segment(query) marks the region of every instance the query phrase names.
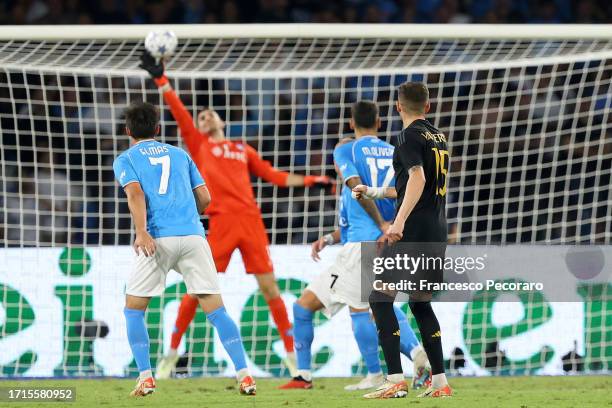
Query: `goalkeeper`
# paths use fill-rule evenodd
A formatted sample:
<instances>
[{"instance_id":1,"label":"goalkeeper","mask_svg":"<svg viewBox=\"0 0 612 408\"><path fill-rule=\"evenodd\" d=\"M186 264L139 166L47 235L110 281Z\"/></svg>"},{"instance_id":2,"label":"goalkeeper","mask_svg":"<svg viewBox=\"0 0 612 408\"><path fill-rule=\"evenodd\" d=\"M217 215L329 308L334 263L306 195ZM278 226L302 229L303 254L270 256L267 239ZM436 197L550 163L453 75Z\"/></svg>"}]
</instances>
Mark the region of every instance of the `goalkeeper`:
<instances>
[{"instance_id":1,"label":"goalkeeper","mask_svg":"<svg viewBox=\"0 0 612 408\"><path fill-rule=\"evenodd\" d=\"M261 214L254 197L250 179L251 173L279 187L304 186L308 187L318 184L330 184L330 178L325 176L306 176L280 171L259 156L256 150L245 143L227 140L224 133L225 123L214 110L204 109L197 115L197 128L191 115L172 88L164 72L163 61L156 61L146 50L141 57L140 67L147 71L163 94L164 99L179 127L181 136L190 154L206 182L213 200L206 213L209 217L209 229L208 240L218 272L225 272L232 254L236 249L240 250L247 274L253 274L268 305L285 347L288 356L284 361L291 374L295 374L296 367L291 324L273 272L273 266L269 253L269 242ZM177 350L183 335L195 315L198 303L196 298L185 294L180 305L168 355L160 362L156 378L168 378L178 359Z\"/></svg>"}]
</instances>

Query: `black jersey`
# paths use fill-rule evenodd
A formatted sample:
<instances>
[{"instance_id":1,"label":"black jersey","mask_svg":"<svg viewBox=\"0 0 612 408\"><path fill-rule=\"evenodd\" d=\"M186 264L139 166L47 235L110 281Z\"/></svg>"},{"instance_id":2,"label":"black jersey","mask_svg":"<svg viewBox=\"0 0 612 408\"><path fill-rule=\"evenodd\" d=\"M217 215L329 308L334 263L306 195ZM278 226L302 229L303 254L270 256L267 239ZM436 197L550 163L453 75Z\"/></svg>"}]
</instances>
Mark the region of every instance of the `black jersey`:
<instances>
[{"instance_id":1,"label":"black jersey","mask_svg":"<svg viewBox=\"0 0 612 408\"><path fill-rule=\"evenodd\" d=\"M409 175L409 170L415 166L423 166L426 181L422 195L406 221L401 242L447 242L447 226L445 209L446 197L447 176L449 167L449 155L446 136L427 121L419 118L401 132L397 139L393 159L393 163L396 179L397 201L397 211L403 201Z\"/></svg>"}]
</instances>

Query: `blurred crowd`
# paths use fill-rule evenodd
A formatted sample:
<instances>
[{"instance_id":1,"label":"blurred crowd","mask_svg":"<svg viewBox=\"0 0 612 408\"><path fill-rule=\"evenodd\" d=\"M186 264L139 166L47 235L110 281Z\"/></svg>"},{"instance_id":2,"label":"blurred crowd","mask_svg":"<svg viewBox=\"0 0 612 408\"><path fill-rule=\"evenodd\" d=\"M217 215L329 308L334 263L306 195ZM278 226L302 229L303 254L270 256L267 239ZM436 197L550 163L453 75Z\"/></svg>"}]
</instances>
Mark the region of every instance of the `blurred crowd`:
<instances>
[{"instance_id":1,"label":"blurred crowd","mask_svg":"<svg viewBox=\"0 0 612 408\"><path fill-rule=\"evenodd\" d=\"M304 23L310 22L323 23L608 23L612 22L612 1L608 0L381 0L143 0L5 0L0 3L0 24L131 24L208 23L281 23L285 22Z\"/></svg>"}]
</instances>

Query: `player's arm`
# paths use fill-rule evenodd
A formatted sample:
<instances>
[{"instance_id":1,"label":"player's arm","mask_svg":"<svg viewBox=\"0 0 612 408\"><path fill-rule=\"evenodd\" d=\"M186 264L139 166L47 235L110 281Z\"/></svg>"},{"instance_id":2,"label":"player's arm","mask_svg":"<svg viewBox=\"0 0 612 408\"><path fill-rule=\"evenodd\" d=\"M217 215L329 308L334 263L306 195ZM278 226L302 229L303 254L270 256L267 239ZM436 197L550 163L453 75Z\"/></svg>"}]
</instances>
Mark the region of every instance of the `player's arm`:
<instances>
[{"instance_id":1,"label":"player's arm","mask_svg":"<svg viewBox=\"0 0 612 408\"><path fill-rule=\"evenodd\" d=\"M374 201L370 200L360 200L358 201L361 206L380 229L384 232L389 223L385 222L379 210ZM354 188L359 185L363 185L360 176L351 177L345 181L346 185L352 190Z\"/></svg>"},{"instance_id":2,"label":"player's arm","mask_svg":"<svg viewBox=\"0 0 612 408\"><path fill-rule=\"evenodd\" d=\"M312 249L311 256L314 261L319 261L320 259L319 252L327 246L340 242L340 230L336 228L336 230L319 238L318 240L312 243Z\"/></svg>"},{"instance_id":3,"label":"player's arm","mask_svg":"<svg viewBox=\"0 0 612 408\"><path fill-rule=\"evenodd\" d=\"M211 201L211 196L209 191L201 175L192 159L187 155L189 174L191 187L193 192L198 214L203 214L206 209Z\"/></svg>"},{"instance_id":4,"label":"player's arm","mask_svg":"<svg viewBox=\"0 0 612 408\"><path fill-rule=\"evenodd\" d=\"M147 71L155 83L163 94L163 98L170 109L171 113L179 128L180 134L186 145L190 153L194 155L200 145L202 136L196 127L192 116L173 89L164 73L163 60L157 61L145 50L141 56L141 62L140 67Z\"/></svg>"},{"instance_id":5,"label":"player's arm","mask_svg":"<svg viewBox=\"0 0 612 408\"><path fill-rule=\"evenodd\" d=\"M392 243L397 241L402 238L405 223L422 195L426 181L426 179L423 167L424 155L422 140L418 135L411 135L409 134L401 145L397 147L401 164L407 170L409 175L403 200L397 213L394 221L387 231L385 238Z\"/></svg>"},{"instance_id":6,"label":"player's arm","mask_svg":"<svg viewBox=\"0 0 612 408\"><path fill-rule=\"evenodd\" d=\"M132 182L124 186L124 190L126 194L130 211L135 227L136 237L133 245L136 253L138 255L141 249L146 257L154 255L156 247L154 239L151 236L147 231L147 216L145 195L139 183L137 182Z\"/></svg>"},{"instance_id":7,"label":"player's arm","mask_svg":"<svg viewBox=\"0 0 612 408\"><path fill-rule=\"evenodd\" d=\"M329 184L333 181L327 176L307 176L286 172L275 168L269 161L262 159L255 149L248 145L245 145L248 167L251 173L275 185L282 187L303 186L310 187L316 184Z\"/></svg>"},{"instance_id":8,"label":"player's arm","mask_svg":"<svg viewBox=\"0 0 612 408\"><path fill-rule=\"evenodd\" d=\"M390 198L391 199L397 199L397 192L395 187L372 187L361 184L359 184L352 189L352 196L358 200L369 200Z\"/></svg>"},{"instance_id":9,"label":"player's arm","mask_svg":"<svg viewBox=\"0 0 612 408\"><path fill-rule=\"evenodd\" d=\"M193 190L194 197L196 202L197 209L199 214L203 214L209 205L211 201L211 197L209 191L205 185L200 185Z\"/></svg>"},{"instance_id":10,"label":"player's arm","mask_svg":"<svg viewBox=\"0 0 612 408\"><path fill-rule=\"evenodd\" d=\"M394 242L402 238L405 223L419 200L423 192L426 180L423 168L421 165L415 165L408 170L409 176L404 197L393 223L387 231L389 241Z\"/></svg>"}]
</instances>

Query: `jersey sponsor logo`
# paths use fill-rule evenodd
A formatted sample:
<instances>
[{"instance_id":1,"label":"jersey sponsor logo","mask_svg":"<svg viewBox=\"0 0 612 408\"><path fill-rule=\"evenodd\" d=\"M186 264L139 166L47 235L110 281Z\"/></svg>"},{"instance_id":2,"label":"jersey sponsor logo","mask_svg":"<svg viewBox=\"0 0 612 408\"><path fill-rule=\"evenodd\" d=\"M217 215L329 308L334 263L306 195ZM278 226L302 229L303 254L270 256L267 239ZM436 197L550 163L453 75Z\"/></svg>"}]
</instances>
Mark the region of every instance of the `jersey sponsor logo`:
<instances>
[{"instance_id":1,"label":"jersey sponsor logo","mask_svg":"<svg viewBox=\"0 0 612 408\"><path fill-rule=\"evenodd\" d=\"M120 183L122 183L124 178L125 178L126 174L126 172L127 171L123 170L120 175L119 180Z\"/></svg>"},{"instance_id":2,"label":"jersey sponsor logo","mask_svg":"<svg viewBox=\"0 0 612 408\"><path fill-rule=\"evenodd\" d=\"M221 146L214 146L212 149L212 154L217 157L221 157L225 159L236 160L241 161L245 163L247 162L246 153L245 151L237 151L231 150L231 145L225 144ZM237 147L239 145L233 145Z\"/></svg>"}]
</instances>

